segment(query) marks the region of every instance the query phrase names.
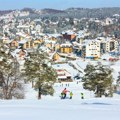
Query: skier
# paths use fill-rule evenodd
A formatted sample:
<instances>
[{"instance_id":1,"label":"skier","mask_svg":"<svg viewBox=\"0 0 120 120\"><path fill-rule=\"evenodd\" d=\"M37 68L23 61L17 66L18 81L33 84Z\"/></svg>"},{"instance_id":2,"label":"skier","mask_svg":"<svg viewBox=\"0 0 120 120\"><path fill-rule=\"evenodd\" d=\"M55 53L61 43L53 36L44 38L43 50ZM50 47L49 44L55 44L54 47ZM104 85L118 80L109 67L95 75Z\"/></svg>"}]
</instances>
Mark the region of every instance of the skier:
<instances>
[{"instance_id":1,"label":"skier","mask_svg":"<svg viewBox=\"0 0 120 120\"><path fill-rule=\"evenodd\" d=\"M81 99L84 99L84 95L85 94L81 93Z\"/></svg>"},{"instance_id":2,"label":"skier","mask_svg":"<svg viewBox=\"0 0 120 120\"><path fill-rule=\"evenodd\" d=\"M67 92L71 92L69 91L65 88L62 92L64 93L64 95L63 99L67 98L66 97Z\"/></svg>"},{"instance_id":3,"label":"skier","mask_svg":"<svg viewBox=\"0 0 120 120\"><path fill-rule=\"evenodd\" d=\"M70 95L70 99L72 99L73 94L71 90Z\"/></svg>"},{"instance_id":4,"label":"skier","mask_svg":"<svg viewBox=\"0 0 120 120\"><path fill-rule=\"evenodd\" d=\"M64 94L65 93L61 92L61 96L60 96L62 100L64 98Z\"/></svg>"}]
</instances>

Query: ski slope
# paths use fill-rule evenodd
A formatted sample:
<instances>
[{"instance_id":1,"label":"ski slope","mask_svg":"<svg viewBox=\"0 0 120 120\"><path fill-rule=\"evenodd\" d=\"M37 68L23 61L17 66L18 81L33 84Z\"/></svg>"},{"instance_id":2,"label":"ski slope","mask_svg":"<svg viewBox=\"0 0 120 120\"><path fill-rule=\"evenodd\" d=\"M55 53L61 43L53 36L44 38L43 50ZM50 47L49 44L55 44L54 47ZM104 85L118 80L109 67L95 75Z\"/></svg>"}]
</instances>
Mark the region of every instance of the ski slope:
<instances>
[{"instance_id":1,"label":"ski slope","mask_svg":"<svg viewBox=\"0 0 120 120\"><path fill-rule=\"evenodd\" d=\"M72 82L74 83L69 83L69 85L70 86L66 86L67 83L57 83L54 85L55 91L55 93L53 97L49 96L42 96L42 100L37 100L37 91L33 91L35 90L31 88L31 85L26 85L26 96L25 100L1 100L0 103L0 119L3 120L119 120L120 118L120 96L116 94L115 93L113 98L94 98L94 95L88 91L87 91L82 88L82 84L81 82L77 84L76 82ZM73 98L72 100L68 99L61 100L59 96L61 91L62 90L66 87L66 88L74 93ZM85 99L81 99L80 94L82 91L84 94ZM69 94L66 95L69 97Z\"/></svg>"}]
</instances>

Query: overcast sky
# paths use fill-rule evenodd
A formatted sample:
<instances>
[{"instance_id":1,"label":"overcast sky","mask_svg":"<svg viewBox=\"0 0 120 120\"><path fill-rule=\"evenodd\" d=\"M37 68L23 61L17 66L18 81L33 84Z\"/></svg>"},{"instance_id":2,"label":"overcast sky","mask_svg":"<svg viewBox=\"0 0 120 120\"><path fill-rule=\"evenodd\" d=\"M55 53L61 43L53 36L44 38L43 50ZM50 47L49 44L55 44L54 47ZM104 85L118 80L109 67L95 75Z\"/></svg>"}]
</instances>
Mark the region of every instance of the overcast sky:
<instances>
[{"instance_id":1,"label":"overcast sky","mask_svg":"<svg viewBox=\"0 0 120 120\"><path fill-rule=\"evenodd\" d=\"M48 8L61 9L65 9L71 7L78 7L91 8L106 7L120 7L120 0L0 0L0 10L11 9L21 9L25 7L27 7L39 9Z\"/></svg>"}]
</instances>

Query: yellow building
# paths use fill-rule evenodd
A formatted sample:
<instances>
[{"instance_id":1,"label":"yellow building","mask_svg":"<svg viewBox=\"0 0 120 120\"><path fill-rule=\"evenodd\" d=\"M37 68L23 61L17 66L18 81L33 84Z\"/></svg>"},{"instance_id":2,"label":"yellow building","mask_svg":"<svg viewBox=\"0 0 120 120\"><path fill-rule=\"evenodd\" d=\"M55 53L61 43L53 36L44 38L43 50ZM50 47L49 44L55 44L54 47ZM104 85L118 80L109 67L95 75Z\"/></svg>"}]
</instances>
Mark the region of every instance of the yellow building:
<instances>
[{"instance_id":1,"label":"yellow building","mask_svg":"<svg viewBox=\"0 0 120 120\"><path fill-rule=\"evenodd\" d=\"M25 49L28 48L34 48L39 47L37 46L43 42L43 40L36 40L24 39L25 40L21 40L19 43L19 47L20 46Z\"/></svg>"},{"instance_id":2,"label":"yellow building","mask_svg":"<svg viewBox=\"0 0 120 120\"><path fill-rule=\"evenodd\" d=\"M51 35L50 40L55 41L57 41L57 38L53 36L52 37Z\"/></svg>"},{"instance_id":3,"label":"yellow building","mask_svg":"<svg viewBox=\"0 0 120 120\"><path fill-rule=\"evenodd\" d=\"M72 53L73 51L73 49L72 44L61 44L60 47L60 52L63 53Z\"/></svg>"},{"instance_id":4,"label":"yellow building","mask_svg":"<svg viewBox=\"0 0 120 120\"><path fill-rule=\"evenodd\" d=\"M49 40L45 40L45 46L53 51L54 51L54 48L56 41Z\"/></svg>"},{"instance_id":5,"label":"yellow building","mask_svg":"<svg viewBox=\"0 0 120 120\"><path fill-rule=\"evenodd\" d=\"M36 39L38 40L34 40L33 43L32 47L34 48L39 46L38 45L44 42L42 39Z\"/></svg>"},{"instance_id":6,"label":"yellow building","mask_svg":"<svg viewBox=\"0 0 120 120\"><path fill-rule=\"evenodd\" d=\"M54 51L56 51L60 50L60 44L55 44L54 49Z\"/></svg>"},{"instance_id":7,"label":"yellow building","mask_svg":"<svg viewBox=\"0 0 120 120\"><path fill-rule=\"evenodd\" d=\"M55 61L60 59L61 58L59 54L56 52L53 54L52 60Z\"/></svg>"},{"instance_id":8,"label":"yellow building","mask_svg":"<svg viewBox=\"0 0 120 120\"><path fill-rule=\"evenodd\" d=\"M23 48L24 49L28 48L32 48L33 43L30 43L32 42L27 39L23 39L25 40L21 40L19 43L19 47Z\"/></svg>"}]
</instances>

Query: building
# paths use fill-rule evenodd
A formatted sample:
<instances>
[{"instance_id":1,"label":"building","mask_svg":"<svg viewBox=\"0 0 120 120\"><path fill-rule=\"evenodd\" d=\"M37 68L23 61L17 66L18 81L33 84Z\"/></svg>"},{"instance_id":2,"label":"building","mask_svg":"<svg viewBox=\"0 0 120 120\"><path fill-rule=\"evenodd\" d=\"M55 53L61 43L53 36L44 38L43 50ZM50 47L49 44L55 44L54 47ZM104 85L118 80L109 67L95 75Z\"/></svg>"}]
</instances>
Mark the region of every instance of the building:
<instances>
[{"instance_id":1,"label":"building","mask_svg":"<svg viewBox=\"0 0 120 120\"><path fill-rule=\"evenodd\" d=\"M61 57L59 53L58 52L54 52L52 56L52 60L54 61L58 61Z\"/></svg>"},{"instance_id":2,"label":"building","mask_svg":"<svg viewBox=\"0 0 120 120\"><path fill-rule=\"evenodd\" d=\"M96 40L85 40L83 45L82 46L82 56L83 58L96 59L100 58L100 54L101 56L100 51L100 41Z\"/></svg>"},{"instance_id":3,"label":"building","mask_svg":"<svg viewBox=\"0 0 120 120\"><path fill-rule=\"evenodd\" d=\"M118 41L114 38L106 37L108 38L98 38L98 39L100 42L100 47L101 53L112 52L117 52L118 50Z\"/></svg>"},{"instance_id":4,"label":"building","mask_svg":"<svg viewBox=\"0 0 120 120\"><path fill-rule=\"evenodd\" d=\"M60 52L63 53L72 53L73 52L73 48L71 43L63 43L65 44L61 44L60 47Z\"/></svg>"},{"instance_id":5,"label":"building","mask_svg":"<svg viewBox=\"0 0 120 120\"><path fill-rule=\"evenodd\" d=\"M57 78L59 82L72 82L72 76L71 75L67 70L63 69L58 69L56 70L58 78L57 76Z\"/></svg>"},{"instance_id":6,"label":"building","mask_svg":"<svg viewBox=\"0 0 120 120\"><path fill-rule=\"evenodd\" d=\"M75 32L71 31L65 31L67 32L62 32L63 38L67 40L71 40L69 41L74 40L76 39L76 35Z\"/></svg>"}]
</instances>

